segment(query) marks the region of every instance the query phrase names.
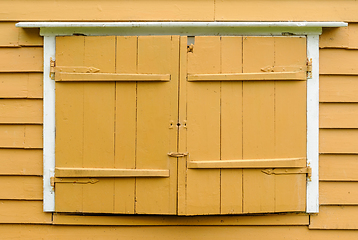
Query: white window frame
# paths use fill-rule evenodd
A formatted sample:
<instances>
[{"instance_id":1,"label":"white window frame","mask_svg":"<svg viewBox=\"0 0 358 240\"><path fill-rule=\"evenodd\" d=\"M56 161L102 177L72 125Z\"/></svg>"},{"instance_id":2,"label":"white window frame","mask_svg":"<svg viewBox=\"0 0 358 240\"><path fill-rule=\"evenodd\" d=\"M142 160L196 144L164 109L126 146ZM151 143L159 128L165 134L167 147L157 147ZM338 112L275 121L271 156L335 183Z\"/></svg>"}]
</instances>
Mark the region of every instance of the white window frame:
<instances>
[{"instance_id":1,"label":"white window frame","mask_svg":"<svg viewBox=\"0 0 358 240\"><path fill-rule=\"evenodd\" d=\"M120 36L161 35L206 36L214 35L227 36L274 36L291 35L306 36L307 42L307 58L312 60L312 77L307 80L307 166L311 167L312 171L311 179L307 180L306 213L318 213L319 209L319 36L322 32L322 27L344 27L349 24L342 22L20 22L15 26L25 28L40 28L40 35L44 37L44 44L43 99L44 103L43 112L43 212L55 212L55 194L49 178L54 177L55 161L55 83L50 76L50 59L55 60L56 40L56 36L69 36L78 34L90 36L102 36L115 35Z\"/></svg>"}]
</instances>

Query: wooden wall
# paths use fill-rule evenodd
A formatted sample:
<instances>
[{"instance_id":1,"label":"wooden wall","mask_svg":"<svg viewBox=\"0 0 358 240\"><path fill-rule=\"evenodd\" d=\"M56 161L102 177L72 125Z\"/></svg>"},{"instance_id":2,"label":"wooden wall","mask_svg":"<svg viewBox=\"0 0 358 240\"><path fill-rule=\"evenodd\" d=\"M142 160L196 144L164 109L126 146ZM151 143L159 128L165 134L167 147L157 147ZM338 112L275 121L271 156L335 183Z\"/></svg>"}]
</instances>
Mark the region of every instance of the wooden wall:
<instances>
[{"instance_id":1,"label":"wooden wall","mask_svg":"<svg viewBox=\"0 0 358 240\"><path fill-rule=\"evenodd\" d=\"M0 239L190 239L276 239L326 239L358 239L358 186L358 22L358 4L354 1L326 1L318 0L308 1L298 0L292 1L268 0L242 1L226 0L166 1L162 0L120 1L82 1L2 0L0 10L0 185ZM19 21L125 21L128 20L147 20L208 21L219 20L242 21L349 21L349 27L336 29L325 28L320 40L320 214L309 216L305 214L286 214L263 216L184 217L96 216L78 216L43 213L42 206L42 49L43 42L38 29L17 29L14 24Z\"/></svg>"}]
</instances>

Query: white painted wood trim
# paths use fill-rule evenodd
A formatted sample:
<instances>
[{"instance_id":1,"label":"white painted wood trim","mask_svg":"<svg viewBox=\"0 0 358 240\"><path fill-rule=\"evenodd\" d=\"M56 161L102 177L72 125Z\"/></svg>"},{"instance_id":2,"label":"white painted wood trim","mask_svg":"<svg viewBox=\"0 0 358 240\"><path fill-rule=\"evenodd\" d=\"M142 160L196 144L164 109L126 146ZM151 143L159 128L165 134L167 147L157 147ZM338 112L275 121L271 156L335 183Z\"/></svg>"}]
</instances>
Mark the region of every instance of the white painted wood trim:
<instances>
[{"instance_id":1,"label":"white painted wood trim","mask_svg":"<svg viewBox=\"0 0 358 240\"><path fill-rule=\"evenodd\" d=\"M43 152L43 212L53 212L55 209L55 199L54 190L50 183L50 178L54 176L55 160L55 81L50 78L50 59L55 60L55 52L56 46L55 41L55 37L51 36L52 37L44 37L44 61L43 84Z\"/></svg>"},{"instance_id":2,"label":"white painted wood trim","mask_svg":"<svg viewBox=\"0 0 358 240\"><path fill-rule=\"evenodd\" d=\"M312 78L307 80L307 166L311 167L312 171L311 181L307 181L306 209L307 213L319 213L319 35L307 35L307 58L312 60Z\"/></svg>"},{"instance_id":3,"label":"white painted wood trim","mask_svg":"<svg viewBox=\"0 0 358 240\"><path fill-rule=\"evenodd\" d=\"M84 28L88 27L105 28L111 27L112 28L127 28L158 27L196 27L203 28L210 27L237 27L241 28L246 27L264 27L262 28L271 27L300 27L298 28L307 27L344 27L349 25L344 22L21 22L16 24L17 27L30 28L66 28L71 27Z\"/></svg>"}]
</instances>

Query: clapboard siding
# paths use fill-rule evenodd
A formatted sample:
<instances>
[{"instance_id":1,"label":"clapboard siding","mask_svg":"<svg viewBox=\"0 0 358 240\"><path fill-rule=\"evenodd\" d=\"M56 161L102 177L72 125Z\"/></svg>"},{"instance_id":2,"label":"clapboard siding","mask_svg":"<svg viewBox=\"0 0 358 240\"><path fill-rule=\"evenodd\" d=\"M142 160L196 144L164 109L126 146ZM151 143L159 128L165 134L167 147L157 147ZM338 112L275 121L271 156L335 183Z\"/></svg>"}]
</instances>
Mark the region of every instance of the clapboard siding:
<instances>
[{"instance_id":1,"label":"clapboard siding","mask_svg":"<svg viewBox=\"0 0 358 240\"><path fill-rule=\"evenodd\" d=\"M334 75L320 75L320 89L319 96L320 102L358 102L358 75L354 76Z\"/></svg>"},{"instance_id":2,"label":"clapboard siding","mask_svg":"<svg viewBox=\"0 0 358 240\"><path fill-rule=\"evenodd\" d=\"M0 125L0 148L42 148L42 125Z\"/></svg>"},{"instance_id":3,"label":"clapboard siding","mask_svg":"<svg viewBox=\"0 0 358 240\"><path fill-rule=\"evenodd\" d=\"M43 96L43 86L42 88L43 74L41 73L0 73L0 98L34 98L41 99Z\"/></svg>"},{"instance_id":4,"label":"clapboard siding","mask_svg":"<svg viewBox=\"0 0 358 240\"><path fill-rule=\"evenodd\" d=\"M0 33L1 31L0 40L0 47L9 47L30 46L42 46L43 44L43 40L41 36L39 34L39 29L26 29L18 28L15 26L16 22L0 22Z\"/></svg>"},{"instance_id":5,"label":"clapboard siding","mask_svg":"<svg viewBox=\"0 0 358 240\"><path fill-rule=\"evenodd\" d=\"M320 206L320 211L318 215L311 215L309 228L312 229L358 229L358 206ZM344 239L346 238L341 238Z\"/></svg>"},{"instance_id":6,"label":"clapboard siding","mask_svg":"<svg viewBox=\"0 0 358 240\"><path fill-rule=\"evenodd\" d=\"M2 200L6 199L19 200L42 200L42 176L0 176L0 199Z\"/></svg>"},{"instance_id":7,"label":"clapboard siding","mask_svg":"<svg viewBox=\"0 0 358 240\"><path fill-rule=\"evenodd\" d=\"M42 124L43 120L42 114L43 102L42 100L32 99L0 99L0 124Z\"/></svg>"},{"instance_id":8,"label":"clapboard siding","mask_svg":"<svg viewBox=\"0 0 358 240\"><path fill-rule=\"evenodd\" d=\"M52 213L44 213L42 210L42 201L29 201L7 200L0 200L0 223L31 223L42 224L51 223L52 219Z\"/></svg>"},{"instance_id":9,"label":"clapboard siding","mask_svg":"<svg viewBox=\"0 0 358 240\"><path fill-rule=\"evenodd\" d=\"M0 72L43 72L43 47L20 47L18 48L0 48Z\"/></svg>"},{"instance_id":10,"label":"clapboard siding","mask_svg":"<svg viewBox=\"0 0 358 240\"><path fill-rule=\"evenodd\" d=\"M320 74L330 74L353 75L358 75L358 66L356 63L358 60L358 50L352 49L320 49L319 53L320 55Z\"/></svg>"},{"instance_id":11,"label":"clapboard siding","mask_svg":"<svg viewBox=\"0 0 358 240\"><path fill-rule=\"evenodd\" d=\"M325 154L321 154L319 161L319 177L321 181L358 181L358 155L349 155Z\"/></svg>"},{"instance_id":12,"label":"clapboard siding","mask_svg":"<svg viewBox=\"0 0 358 240\"><path fill-rule=\"evenodd\" d=\"M319 116L320 128L358 128L358 103L320 103L320 114Z\"/></svg>"},{"instance_id":13,"label":"clapboard siding","mask_svg":"<svg viewBox=\"0 0 358 240\"><path fill-rule=\"evenodd\" d=\"M358 205L358 182L320 182L320 204L323 205Z\"/></svg>"},{"instance_id":14,"label":"clapboard siding","mask_svg":"<svg viewBox=\"0 0 358 240\"><path fill-rule=\"evenodd\" d=\"M42 157L43 153L42 150L32 149L0 149L0 175L23 175L42 176Z\"/></svg>"}]
</instances>

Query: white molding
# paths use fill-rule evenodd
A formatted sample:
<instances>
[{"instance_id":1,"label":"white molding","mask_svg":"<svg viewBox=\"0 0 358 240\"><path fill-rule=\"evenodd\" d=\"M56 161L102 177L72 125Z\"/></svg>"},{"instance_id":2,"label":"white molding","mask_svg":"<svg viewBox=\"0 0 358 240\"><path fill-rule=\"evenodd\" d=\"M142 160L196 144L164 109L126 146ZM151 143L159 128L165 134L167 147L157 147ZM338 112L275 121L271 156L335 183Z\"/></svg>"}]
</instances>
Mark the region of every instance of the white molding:
<instances>
[{"instance_id":1,"label":"white molding","mask_svg":"<svg viewBox=\"0 0 358 240\"><path fill-rule=\"evenodd\" d=\"M55 61L55 48L56 50L55 37L44 37L44 61L43 84L43 152L43 212L53 212L55 209L55 199L54 190L50 183L50 178L54 176L55 160L55 82L51 79L50 74L50 62L51 58Z\"/></svg>"},{"instance_id":2,"label":"white molding","mask_svg":"<svg viewBox=\"0 0 358 240\"><path fill-rule=\"evenodd\" d=\"M307 166L311 167L312 173L311 180L307 181L306 210L307 213L318 213L319 209L319 35L307 35L307 58L312 60L312 78L307 80Z\"/></svg>"},{"instance_id":3,"label":"white molding","mask_svg":"<svg viewBox=\"0 0 358 240\"><path fill-rule=\"evenodd\" d=\"M317 213L319 209L318 170L318 161L319 147L318 143L319 123L319 36L323 27L336 27L347 26L347 24L342 22L279 22L275 23L269 22L224 22L212 22L208 23L192 22L180 23L176 22L144 23L79 23L58 23L54 22L46 23L24 23L17 23L17 27L41 27L41 36L44 36L44 126L43 134L44 140L44 170L43 174L44 178L44 199L43 208L45 212L53 212L55 209L55 198L53 189L50 184L50 177L54 176L53 170L55 166L55 83L50 77L50 58L55 59L55 37L62 35L71 35L74 33L82 33L86 35L147 35L164 34L185 35L189 34L194 35L256 35L260 36L269 35L285 35L282 33L295 33L299 35L307 35L307 57L312 59L312 78L307 80L307 165L312 168L312 174L311 181L307 181L307 204L306 213ZM197 26L204 26L200 29L195 27ZM165 29L158 27L162 25Z\"/></svg>"}]
</instances>

